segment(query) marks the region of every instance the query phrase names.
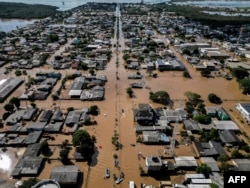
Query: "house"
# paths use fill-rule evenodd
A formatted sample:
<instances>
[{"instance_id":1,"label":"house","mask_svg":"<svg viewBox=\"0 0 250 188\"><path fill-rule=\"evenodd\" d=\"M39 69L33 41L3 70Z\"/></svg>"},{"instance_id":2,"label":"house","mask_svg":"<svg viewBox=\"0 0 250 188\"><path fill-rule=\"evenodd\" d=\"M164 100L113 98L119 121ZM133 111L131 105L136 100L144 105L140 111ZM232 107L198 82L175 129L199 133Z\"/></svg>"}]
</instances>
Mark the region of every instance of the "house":
<instances>
[{"instance_id":1,"label":"house","mask_svg":"<svg viewBox=\"0 0 250 188\"><path fill-rule=\"evenodd\" d=\"M224 109L223 107L219 107L216 109L217 113L217 114L220 120L230 120L231 119L229 115Z\"/></svg>"},{"instance_id":2,"label":"house","mask_svg":"<svg viewBox=\"0 0 250 188\"><path fill-rule=\"evenodd\" d=\"M37 144L32 144L27 147L24 153L15 166L14 170L13 170L11 175L16 178L22 176L37 176L41 170L42 167L44 163L44 159L42 157L38 157L40 150L41 144L39 143L35 143Z\"/></svg>"},{"instance_id":3,"label":"house","mask_svg":"<svg viewBox=\"0 0 250 188\"><path fill-rule=\"evenodd\" d=\"M141 79L142 77L142 75L138 74L130 74L129 76L128 74L128 79Z\"/></svg>"},{"instance_id":4,"label":"house","mask_svg":"<svg viewBox=\"0 0 250 188\"><path fill-rule=\"evenodd\" d=\"M13 91L23 83L23 80L19 78L7 78L9 79L4 79L0 80L0 102L3 102Z\"/></svg>"},{"instance_id":5,"label":"house","mask_svg":"<svg viewBox=\"0 0 250 188\"><path fill-rule=\"evenodd\" d=\"M44 110L41 116L40 117L39 121L42 122L49 122L49 121L53 114L52 110Z\"/></svg>"},{"instance_id":6,"label":"house","mask_svg":"<svg viewBox=\"0 0 250 188\"><path fill-rule=\"evenodd\" d=\"M68 112L68 114L66 118L65 123L67 126L74 126L76 124L80 124L79 120L81 116L81 113L83 112L79 111L74 111L76 110Z\"/></svg>"},{"instance_id":7,"label":"house","mask_svg":"<svg viewBox=\"0 0 250 188\"><path fill-rule=\"evenodd\" d=\"M6 120L5 121L7 125L14 125L22 120L22 116L23 116L26 110L21 108L20 108L16 110L11 114L10 114Z\"/></svg>"},{"instance_id":8,"label":"house","mask_svg":"<svg viewBox=\"0 0 250 188\"><path fill-rule=\"evenodd\" d=\"M34 107L36 108L28 107L25 111L22 117L23 120L30 121L33 117L34 119L34 117L37 113L38 112L38 108Z\"/></svg>"},{"instance_id":9,"label":"house","mask_svg":"<svg viewBox=\"0 0 250 188\"><path fill-rule=\"evenodd\" d=\"M210 167L212 172L219 172L220 170L215 159L211 157L201 157L200 159L202 163L206 164L208 164L206 165Z\"/></svg>"},{"instance_id":10,"label":"house","mask_svg":"<svg viewBox=\"0 0 250 188\"><path fill-rule=\"evenodd\" d=\"M249 172L250 170L250 160L248 159L233 159L232 162L234 165L233 171L234 169L234 171Z\"/></svg>"},{"instance_id":11,"label":"house","mask_svg":"<svg viewBox=\"0 0 250 188\"><path fill-rule=\"evenodd\" d=\"M201 142L193 141L192 144L194 150L196 154L196 156L201 157L212 157L216 158L220 156L221 155L227 155L224 149L220 143L211 140L208 142Z\"/></svg>"},{"instance_id":12,"label":"house","mask_svg":"<svg viewBox=\"0 0 250 188\"><path fill-rule=\"evenodd\" d=\"M76 77L74 80L73 84L72 85L71 90L70 90L68 95L72 98L80 98L80 96L82 92L83 87L85 82L85 78L83 77Z\"/></svg>"},{"instance_id":13,"label":"house","mask_svg":"<svg viewBox=\"0 0 250 188\"><path fill-rule=\"evenodd\" d=\"M99 100L103 100L104 98L105 90L104 92L104 87L100 86L96 86L91 89L89 90L86 89L82 91L80 98L82 100L95 100L95 101Z\"/></svg>"},{"instance_id":14,"label":"house","mask_svg":"<svg viewBox=\"0 0 250 188\"><path fill-rule=\"evenodd\" d=\"M142 133L143 143L148 144L169 144L170 142L169 138L166 136L167 135L158 131L143 131Z\"/></svg>"},{"instance_id":15,"label":"house","mask_svg":"<svg viewBox=\"0 0 250 188\"><path fill-rule=\"evenodd\" d=\"M220 119L221 120L230 120L230 118L229 114L225 111L223 107L217 106L210 106L206 107L207 114L211 116L212 117L216 117Z\"/></svg>"},{"instance_id":16,"label":"house","mask_svg":"<svg viewBox=\"0 0 250 188\"><path fill-rule=\"evenodd\" d=\"M220 130L230 130L236 132L240 132L240 130L238 126L235 122L231 121L218 121L214 120L212 123L214 124L215 128L215 129Z\"/></svg>"},{"instance_id":17,"label":"house","mask_svg":"<svg viewBox=\"0 0 250 188\"><path fill-rule=\"evenodd\" d=\"M58 108L57 108L54 113L51 119L51 123L58 122L63 122L64 121L63 112Z\"/></svg>"},{"instance_id":18,"label":"house","mask_svg":"<svg viewBox=\"0 0 250 188\"><path fill-rule=\"evenodd\" d=\"M236 106L236 108L237 110L246 121L249 125L250 123L250 103L238 103Z\"/></svg>"},{"instance_id":19,"label":"house","mask_svg":"<svg viewBox=\"0 0 250 188\"><path fill-rule=\"evenodd\" d=\"M172 59L174 60L170 60L169 62L172 66L173 70L177 70L184 71L186 69L183 63L176 59Z\"/></svg>"},{"instance_id":20,"label":"house","mask_svg":"<svg viewBox=\"0 0 250 188\"><path fill-rule=\"evenodd\" d=\"M62 166L55 166L52 170L51 174L50 175L50 179L52 179L58 182L61 186L64 185L76 185L78 180L79 172L80 172L78 167L74 165L66 165Z\"/></svg>"},{"instance_id":21,"label":"house","mask_svg":"<svg viewBox=\"0 0 250 188\"><path fill-rule=\"evenodd\" d=\"M223 144L238 145L238 144L240 141L239 139L233 131L229 130L222 130L218 132L220 139Z\"/></svg>"},{"instance_id":22,"label":"house","mask_svg":"<svg viewBox=\"0 0 250 188\"><path fill-rule=\"evenodd\" d=\"M39 141L42 136L42 131L37 131L33 132L30 132L26 138L25 137L24 144L28 145L33 144L39 142Z\"/></svg>"},{"instance_id":23,"label":"house","mask_svg":"<svg viewBox=\"0 0 250 188\"><path fill-rule=\"evenodd\" d=\"M197 167L198 165L195 158L192 156L180 156L178 157L174 157L175 163L175 167L178 168L183 168L192 169Z\"/></svg>"},{"instance_id":24,"label":"house","mask_svg":"<svg viewBox=\"0 0 250 188\"><path fill-rule=\"evenodd\" d=\"M54 123L50 123L45 126L44 129L45 132L53 133L57 133L61 132L63 126L63 122L52 122Z\"/></svg>"},{"instance_id":25,"label":"house","mask_svg":"<svg viewBox=\"0 0 250 188\"><path fill-rule=\"evenodd\" d=\"M133 69L138 70L140 69L140 65L139 62L135 61L131 62L127 65L128 70L129 69Z\"/></svg>"},{"instance_id":26,"label":"house","mask_svg":"<svg viewBox=\"0 0 250 188\"><path fill-rule=\"evenodd\" d=\"M157 59L155 63L157 69L161 71L172 70L173 68L172 64L168 62L161 59Z\"/></svg>"},{"instance_id":27,"label":"house","mask_svg":"<svg viewBox=\"0 0 250 188\"><path fill-rule=\"evenodd\" d=\"M143 123L145 122L146 124L148 123L152 123L153 121L154 114L153 113L151 106L148 104L147 104L142 103L138 104L139 109L134 109L134 120L138 122Z\"/></svg>"},{"instance_id":28,"label":"house","mask_svg":"<svg viewBox=\"0 0 250 188\"><path fill-rule=\"evenodd\" d=\"M159 171L161 170L163 166L161 158L156 156L149 156L151 157L146 157L145 163L146 163L145 167L147 171Z\"/></svg>"},{"instance_id":29,"label":"house","mask_svg":"<svg viewBox=\"0 0 250 188\"><path fill-rule=\"evenodd\" d=\"M192 132L193 133L199 133L201 129L200 128L198 125L198 123L196 121L188 119L189 120L184 120L183 123L185 127L185 129Z\"/></svg>"},{"instance_id":30,"label":"house","mask_svg":"<svg viewBox=\"0 0 250 188\"><path fill-rule=\"evenodd\" d=\"M48 122L30 122L28 126L27 125L27 130L30 131L43 131L45 126L47 123Z\"/></svg>"}]
</instances>

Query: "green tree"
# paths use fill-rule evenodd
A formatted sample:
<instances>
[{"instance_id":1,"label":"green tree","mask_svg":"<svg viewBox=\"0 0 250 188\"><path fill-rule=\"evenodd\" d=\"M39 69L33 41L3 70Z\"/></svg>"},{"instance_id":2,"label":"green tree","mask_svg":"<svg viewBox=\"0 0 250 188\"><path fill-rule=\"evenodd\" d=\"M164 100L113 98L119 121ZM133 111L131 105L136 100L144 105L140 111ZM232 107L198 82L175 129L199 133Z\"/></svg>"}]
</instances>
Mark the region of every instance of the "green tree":
<instances>
[{"instance_id":1,"label":"green tree","mask_svg":"<svg viewBox=\"0 0 250 188\"><path fill-rule=\"evenodd\" d=\"M196 168L196 172L198 173L202 173L203 174L207 177L209 177L210 172L211 174L211 168L206 164L204 163L202 164Z\"/></svg>"},{"instance_id":2,"label":"green tree","mask_svg":"<svg viewBox=\"0 0 250 188\"><path fill-rule=\"evenodd\" d=\"M98 115L99 113L99 109L97 105L94 105L90 106L90 107L88 111L89 114L94 115Z\"/></svg>"},{"instance_id":3,"label":"green tree","mask_svg":"<svg viewBox=\"0 0 250 188\"><path fill-rule=\"evenodd\" d=\"M250 77L246 77L248 78L244 78L239 81L239 86L243 94L250 94Z\"/></svg>"},{"instance_id":4,"label":"green tree","mask_svg":"<svg viewBox=\"0 0 250 188\"><path fill-rule=\"evenodd\" d=\"M36 178L30 178L28 179L23 181L23 183L20 187L19 185L19 188L30 188L39 182L40 181Z\"/></svg>"},{"instance_id":5,"label":"green tree","mask_svg":"<svg viewBox=\"0 0 250 188\"><path fill-rule=\"evenodd\" d=\"M74 146L80 146L82 144L87 144L91 146L93 146L93 141L90 135L87 131L83 130L77 130L72 136L72 142Z\"/></svg>"},{"instance_id":6,"label":"green tree","mask_svg":"<svg viewBox=\"0 0 250 188\"><path fill-rule=\"evenodd\" d=\"M189 102L191 102L195 107L200 101L201 103L201 96L199 94L189 91L185 92L184 94L187 98Z\"/></svg>"},{"instance_id":7,"label":"green tree","mask_svg":"<svg viewBox=\"0 0 250 188\"><path fill-rule=\"evenodd\" d=\"M219 104L223 103L222 102L220 98L221 97L219 97L215 94L214 93L210 93L208 96L208 100L212 103Z\"/></svg>"},{"instance_id":8,"label":"green tree","mask_svg":"<svg viewBox=\"0 0 250 188\"><path fill-rule=\"evenodd\" d=\"M225 162L229 160L229 157L225 154L221 154L218 158L217 160L221 162Z\"/></svg>"},{"instance_id":9,"label":"green tree","mask_svg":"<svg viewBox=\"0 0 250 188\"><path fill-rule=\"evenodd\" d=\"M209 77L211 73L211 71L206 69L201 71L201 75L204 77Z\"/></svg>"},{"instance_id":10,"label":"green tree","mask_svg":"<svg viewBox=\"0 0 250 188\"><path fill-rule=\"evenodd\" d=\"M14 106L15 105L16 108L18 109L20 106L20 99L16 97L14 97L10 99L10 104L11 102Z\"/></svg>"},{"instance_id":11,"label":"green tree","mask_svg":"<svg viewBox=\"0 0 250 188\"><path fill-rule=\"evenodd\" d=\"M13 111L14 109L14 105L11 103L6 103L8 104L4 105L4 109L9 112Z\"/></svg>"},{"instance_id":12,"label":"green tree","mask_svg":"<svg viewBox=\"0 0 250 188\"><path fill-rule=\"evenodd\" d=\"M51 34L49 35L48 35L47 39L48 43L51 43L56 42L60 39L59 38L57 34Z\"/></svg>"},{"instance_id":13,"label":"green tree","mask_svg":"<svg viewBox=\"0 0 250 188\"><path fill-rule=\"evenodd\" d=\"M133 96L133 92L134 93L132 88L130 87L126 89L126 91L130 98L134 97Z\"/></svg>"},{"instance_id":14,"label":"green tree","mask_svg":"<svg viewBox=\"0 0 250 188\"><path fill-rule=\"evenodd\" d=\"M43 141L41 144L40 151L41 149L41 153L45 156L48 156L50 154L50 150L49 145L47 141Z\"/></svg>"},{"instance_id":15,"label":"green tree","mask_svg":"<svg viewBox=\"0 0 250 188\"><path fill-rule=\"evenodd\" d=\"M188 71L184 71L183 73L183 77L187 78L191 78L191 77Z\"/></svg>"},{"instance_id":16,"label":"green tree","mask_svg":"<svg viewBox=\"0 0 250 188\"><path fill-rule=\"evenodd\" d=\"M94 143L96 142L96 138L92 136L92 138L87 131L83 130L79 130L75 132L72 137L72 142L75 147L76 145L77 152L79 152L85 159L90 160L91 160L91 157L94 152Z\"/></svg>"},{"instance_id":17,"label":"green tree","mask_svg":"<svg viewBox=\"0 0 250 188\"><path fill-rule=\"evenodd\" d=\"M236 150L233 150L231 154L231 158L238 159L246 157L240 152L240 151L235 149Z\"/></svg>"},{"instance_id":18,"label":"green tree","mask_svg":"<svg viewBox=\"0 0 250 188\"><path fill-rule=\"evenodd\" d=\"M237 80L240 80L244 78L249 76L249 74L247 70L241 67L236 67L238 68L233 68L232 67L231 72L234 77L236 77Z\"/></svg>"},{"instance_id":19,"label":"green tree","mask_svg":"<svg viewBox=\"0 0 250 188\"><path fill-rule=\"evenodd\" d=\"M130 55L129 54L125 54L124 53L123 58L125 61L129 59L130 57Z\"/></svg>"},{"instance_id":20,"label":"green tree","mask_svg":"<svg viewBox=\"0 0 250 188\"><path fill-rule=\"evenodd\" d=\"M65 163L68 162L69 158L68 159L69 149L67 148L61 148L60 153L59 151L60 160L63 162L61 163Z\"/></svg>"},{"instance_id":21,"label":"green tree","mask_svg":"<svg viewBox=\"0 0 250 188\"><path fill-rule=\"evenodd\" d=\"M212 188L220 188L217 184L213 183L211 183L210 186Z\"/></svg>"},{"instance_id":22,"label":"green tree","mask_svg":"<svg viewBox=\"0 0 250 188\"><path fill-rule=\"evenodd\" d=\"M19 70L16 70L15 73L16 76L21 76L22 74L23 73Z\"/></svg>"},{"instance_id":23,"label":"green tree","mask_svg":"<svg viewBox=\"0 0 250 188\"><path fill-rule=\"evenodd\" d=\"M194 118L194 120L202 124L209 124L211 121L211 117L209 115L203 114L198 114L200 115L196 115Z\"/></svg>"},{"instance_id":24,"label":"green tree","mask_svg":"<svg viewBox=\"0 0 250 188\"><path fill-rule=\"evenodd\" d=\"M154 93L152 92L150 92L150 100L151 100L156 103L159 103L165 105L169 104L170 100L170 98L169 94L165 91L158 91Z\"/></svg>"},{"instance_id":25,"label":"green tree","mask_svg":"<svg viewBox=\"0 0 250 188\"><path fill-rule=\"evenodd\" d=\"M91 68L90 70L89 68L89 72L92 76L93 75L95 74L95 70Z\"/></svg>"}]
</instances>

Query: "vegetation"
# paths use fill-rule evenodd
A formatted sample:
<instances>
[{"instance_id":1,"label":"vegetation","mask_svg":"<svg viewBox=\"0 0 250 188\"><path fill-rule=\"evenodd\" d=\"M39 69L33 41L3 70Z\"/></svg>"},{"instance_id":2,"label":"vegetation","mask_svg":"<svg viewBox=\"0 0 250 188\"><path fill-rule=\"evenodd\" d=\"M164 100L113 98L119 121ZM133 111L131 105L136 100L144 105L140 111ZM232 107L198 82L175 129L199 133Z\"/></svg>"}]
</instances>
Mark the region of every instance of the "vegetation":
<instances>
[{"instance_id":1,"label":"vegetation","mask_svg":"<svg viewBox=\"0 0 250 188\"><path fill-rule=\"evenodd\" d=\"M169 94L165 91L158 91L154 93L152 92L148 93L150 94L150 100L151 100L156 103L159 103L165 105L169 104L170 100L170 98Z\"/></svg>"},{"instance_id":2,"label":"vegetation","mask_svg":"<svg viewBox=\"0 0 250 188\"><path fill-rule=\"evenodd\" d=\"M21 70L16 70L15 73L16 76L21 76L22 74Z\"/></svg>"},{"instance_id":3,"label":"vegetation","mask_svg":"<svg viewBox=\"0 0 250 188\"><path fill-rule=\"evenodd\" d=\"M243 78L243 79L239 81L239 86L243 94L250 94L250 77L246 77L248 78Z\"/></svg>"},{"instance_id":4,"label":"vegetation","mask_svg":"<svg viewBox=\"0 0 250 188\"><path fill-rule=\"evenodd\" d=\"M49 156L51 152L49 146L49 145L47 141L43 141L41 144L41 149L40 147L41 153L45 156Z\"/></svg>"},{"instance_id":5,"label":"vegetation","mask_svg":"<svg viewBox=\"0 0 250 188\"><path fill-rule=\"evenodd\" d=\"M244 78L249 76L249 74L247 70L241 67L237 67L239 68L234 68L230 69L231 73L235 78L236 76L236 78L238 81L244 79Z\"/></svg>"},{"instance_id":6,"label":"vegetation","mask_svg":"<svg viewBox=\"0 0 250 188\"><path fill-rule=\"evenodd\" d=\"M219 188L219 186L217 184L213 183L211 183L210 186L212 188Z\"/></svg>"},{"instance_id":7,"label":"vegetation","mask_svg":"<svg viewBox=\"0 0 250 188\"><path fill-rule=\"evenodd\" d=\"M199 165L196 169L197 174L198 173L202 173L203 174L208 178L210 173L211 173L211 169L208 165L203 163L204 164Z\"/></svg>"},{"instance_id":8,"label":"vegetation","mask_svg":"<svg viewBox=\"0 0 250 188\"><path fill-rule=\"evenodd\" d=\"M191 78L191 77L188 71L184 71L183 73L183 77L187 78Z\"/></svg>"},{"instance_id":9,"label":"vegetation","mask_svg":"<svg viewBox=\"0 0 250 188\"><path fill-rule=\"evenodd\" d=\"M240 151L235 149L236 150L233 150L231 154L231 158L236 159L245 158L245 157Z\"/></svg>"},{"instance_id":10,"label":"vegetation","mask_svg":"<svg viewBox=\"0 0 250 188\"><path fill-rule=\"evenodd\" d=\"M13 3L1 2L0 5L1 12L0 13L0 17L3 18L9 18L28 19L35 19L44 18L53 15L57 12L57 7L53 6L43 5L35 5L20 3Z\"/></svg>"},{"instance_id":11,"label":"vegetation","mask_svg":"<svg viewBox=\"0 0 250 188\"><path fill-rule=\"evenodd\" d=\"M207 131L201 131L201 136L199 137L199 141L202 142L208 142L210 140L217 141L215 142L220 142L220 140L217 130L212 128L211 130Z\"/></svg>"},{"instance_id":12,"label":"vegetation","mask_svg":"<svg viewBox=\"0 0 250 188\"><path fill-rule=\"evenodd\" d=\"M208 100L212 103L219 104L223 103L222 102L220 98L221 97L219 97L215 94L214 93L210 93L208 96Z\"/></svg>"},{"instance_id":13,"label":"vegetation","mask_svg":"<svg viewBox=\"0 0 250 188\"><path fill-rule=\"evenodd\" d=\"M204 77L210 77L211 71L210 71L206 69L201 71L201 75Z\"/></svg>"},{"instance_id":14,"label":"vegetation","mask_svg":"<svg viewBox=\"0 0 250 188\"><path fill-rule=\"evenodd\" d=\"M227 25L240 25L249 23L249 17L241 16L231 16L215 15L207 14L201 11L209 11L210 9L207 7L199 7L184 5L186 6L172 5L168 5L161 3L160 3L158 4L153 5L150 11L159 12L163 11L163 10L167 12L175 12L177 16L178 15L183 16L190 20L197 21L203 24L208 25L212 27L221 27ZM213 10L211 8L211 11L215 11Z\"/></svg>"},{"instance_id":15,"label":"vegetation","mask_svg":"<svg viewBox=\"0 0 250 188\"><path fill-rule=\"evenodd\" d=\"M69 160L68 156L70 149L68 146L69 146L69 142L68 140L64 140L60 146L60 151L59 153L60 159L63 164L66 164Z\"/></svg>"},{"instance_id":16,"label":"vegetation","mask_svg":"<svg viewBox=\"0 0 250 188\"><path fill-rule=\"evenodd\" d=\"M99 114L99 109L97 105L92 105L94 106L90 106L88 113L92 115L96 115L95 116Z\"/></svg>"},{"instance_id":17,"label":"vegetation","mask_svg":"<svg viewBox=\"0 0 250 188\"><path fill-rule=\"evenodd\" d=\"M195 106L199 103L201 102L201 96L199 94L189 91L188 91L184 93L187 98L189 102Z\"/></svg>"},{"instance_id":18,"label":"vegetation","mask_svg":"<svg viewBox=\"0 0 250 188\"><path fill-rule=\"evenodd\" d=\"M202 124L209 124L211 121L211 117L209 115L203 114L199 114L195 116L194 119L196 121Z\"/></svg>"},{"instance_id":19,"label":"vegetation","mask_svg":"<svg viewBox=\"0 0 250 188\"><path fill-rule=\"evenodd\" d=\"M93 136L91 137L87 131L83 130L77 130L72 136L72 142L75 147L76 147L77 151L77 152L81 153L82 157L83 155L85 159L90 160L92 155L94 152L94 143L96 142L96 138Z\"/></svg>"},{"instance_id":20,"label":"vegetation","mask_svg":"<svg viewBox=\"0 0 250 188\"><path fill-rule=\"evenodd\" d=\"M9 112L13 111L14 109L14 105L12 103L8 103L4 105L4 109Z\"/></svg>"},{"instance_id":21,"label":"vegetation","mask_svg":"<svg viewBox=\"0 0 250 188\"><path fill-rule=\"evenodd\" d=\"M132 98L133 98L134 93L131 87L130 87L126 89L127 93L131 99Z\"/></svg>"},{"instance_id":22,"label":"vegetation","mask_svg":"<svg viewBox=\"0 0 250 188\"><path fill-rule=\"evenodd\" d=\"M30 178L28 179L23 181L23 183L20 187L19 185L19 188L30 188L39 182L40 181L36 178Z\"/></svg>"}]
</instances>

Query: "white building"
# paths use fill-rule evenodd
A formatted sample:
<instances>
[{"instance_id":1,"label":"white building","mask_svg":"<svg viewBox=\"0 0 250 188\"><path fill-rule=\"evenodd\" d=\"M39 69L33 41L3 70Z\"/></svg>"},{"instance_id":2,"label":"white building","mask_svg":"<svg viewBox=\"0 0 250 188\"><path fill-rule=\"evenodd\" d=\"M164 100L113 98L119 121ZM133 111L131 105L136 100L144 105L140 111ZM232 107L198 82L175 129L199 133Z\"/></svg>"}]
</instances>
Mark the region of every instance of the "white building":
<instances>
[{"instance_id":1,"label":"white building","mask_svg":"<svg viewBox=\"0 0 250 188\"><path fill-rule=\"evenodd\" d=\"M242 116L247 122L249 125L250 123L250 103L238 103L236 106L236 108Z\"/></svg>"}]
</instances>

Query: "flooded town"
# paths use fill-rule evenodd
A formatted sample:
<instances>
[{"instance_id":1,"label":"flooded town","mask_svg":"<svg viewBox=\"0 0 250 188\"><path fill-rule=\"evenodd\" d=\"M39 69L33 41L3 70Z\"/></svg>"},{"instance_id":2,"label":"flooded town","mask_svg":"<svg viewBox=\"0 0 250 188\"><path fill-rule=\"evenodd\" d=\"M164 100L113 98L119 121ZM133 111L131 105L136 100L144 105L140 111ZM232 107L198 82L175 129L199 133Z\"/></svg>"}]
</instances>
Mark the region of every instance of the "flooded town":
<instances>
[{"instance_id":1,"label":"flooded town","mask_svg":"<svg viewBox=\"0 0 250 188\"><path fill-rule=\"evenodd\" d=\"M7 32L0 32L0 188L20 188L25 187L36 188L57 187L94 188L99 187L136 188L224 188L224 172L250 172L250 80L249 76L250 64L250 24L216 26L194 21L168 9L168 4L151 5L142 3L87 3L81 6L64 11L58 12L54 15L43 19L38 19L23 27Z\"/></svg>"}]
</instances>

